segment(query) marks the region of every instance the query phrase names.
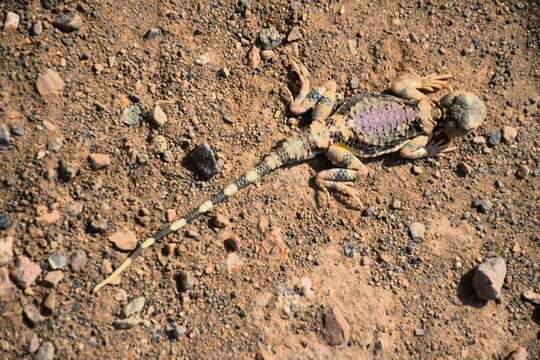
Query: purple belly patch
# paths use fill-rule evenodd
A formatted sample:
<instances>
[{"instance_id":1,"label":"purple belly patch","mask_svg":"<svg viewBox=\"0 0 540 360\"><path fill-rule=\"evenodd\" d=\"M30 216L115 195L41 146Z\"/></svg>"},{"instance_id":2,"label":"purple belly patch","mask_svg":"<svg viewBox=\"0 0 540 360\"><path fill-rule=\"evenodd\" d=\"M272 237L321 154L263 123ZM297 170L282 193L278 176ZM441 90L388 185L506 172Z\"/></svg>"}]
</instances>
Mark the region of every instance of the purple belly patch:
<instances>
[{"instance_id":1,"label":"purple belly patch","mask_svg":"<svg viewBox=\"0 0 540 360\"><path fill-rule=\"evenodd\" d=\"M363 132L369 135L389 134L393 132L404 124L417 117L418 115L415 110L398 104L387 103L385 104L379 104L369 108L364 108L355 115L353 124Z\"/></svg>"}]
</instances>

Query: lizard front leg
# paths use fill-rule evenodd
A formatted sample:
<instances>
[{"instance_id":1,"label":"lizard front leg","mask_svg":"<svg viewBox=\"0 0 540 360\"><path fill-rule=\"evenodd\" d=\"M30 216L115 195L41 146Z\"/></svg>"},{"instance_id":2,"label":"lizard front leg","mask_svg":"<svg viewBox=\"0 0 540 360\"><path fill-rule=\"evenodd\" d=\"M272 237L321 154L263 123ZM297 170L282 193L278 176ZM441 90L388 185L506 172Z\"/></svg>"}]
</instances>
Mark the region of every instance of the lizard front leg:
<instances>
[{"instance_id":1,"label":"lizard front leg","mask_svg":"<svg viewBox=\"0 0 540 360\"><path fill-rule=\"evenodd\" d=\"M294 115L299 115L313 109L312 118L313 121L323 121L329 116L333 109L336 99L336 94L337 86L334 80L327 81L323 86L316 87L312 89L310 87L309 72L303 64L297 64L292 61L291 66L294 72L298 75L301 85L299 93L290 103L290 110Z\"/></svg>"},{"instance_id":2,"label":"lizard front leg","mask_svg":"<svg viewBox=\"0 0 540 360\"><path fill-rule=\"evenodd\" d=\"M396 81L392 83L389 90L396 95L405 99L419 101L425 100L430 101L429 98L421 91L430 92L434 92L441 89L451 89L451 85L447 81L453 77L451 73L436 75L438 74L434 74L424 77L422 77L416 74L408 74L404 75Z\"/></svg>"},{"instance_id":3,"label":"lizard front leg","mask_svg":"<svg viewBox=\"0 0 540 360\"><path fill-rule=\"evenodd\" d=\"M422 135L412 139L407 143L400 149L400 156L407 159L417 159L429 157L439 156L444 153L454 151L457 147L449 147L449 140L438 140L440 141L429 143L432 139L431 137Z\"/></svg>"},{"instance_id":4,"label":"lizard front leg","mask_svg":"<svg viewBox=\"0 0 540 360\"><path fill-rule=\"evenodd\" d=\"M315 184L323 191L327 194L328 189L334 190L350 199L349 203L352 207L357 208L361 207L357 192L352 185L355 180L360 176L366 176L368 173L368 169L355 155L345 148L333 144L326 152L327 158L335 165L343 167L320 171L315 178Z\"/></svg>"}]
</instances>

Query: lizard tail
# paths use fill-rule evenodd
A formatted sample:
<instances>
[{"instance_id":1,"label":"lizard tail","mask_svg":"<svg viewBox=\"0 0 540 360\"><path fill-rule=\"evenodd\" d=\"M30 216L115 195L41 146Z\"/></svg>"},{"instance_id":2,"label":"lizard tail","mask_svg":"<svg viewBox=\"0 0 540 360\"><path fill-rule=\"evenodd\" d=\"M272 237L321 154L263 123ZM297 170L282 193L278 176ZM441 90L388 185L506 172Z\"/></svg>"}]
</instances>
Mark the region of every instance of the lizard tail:
<instances>
[{"instance_id":1,"label":"lizard tail","mask_svg":"<svg viewBox=\"0 0 540 360\"><path fill-rule=\"evenodd\" d=\"M234 182L230 184L215 194L209 199L204 202L198 207L193 209L183 217L158 230L155 234L145 239L136 249L132 251L120 266L104 280L95 286L92 292L96 294L102 287L115 281L118 277L128 266L148 248L154 244L159 242L167 236L176 232L200 216L206 213L218 204L223 202L242 189L255 182L260 178L274 170L288 164L314 158L319 152L314 144L310 133L303 133L300 137L287 140L250 170L243 175Z\"/></svg>"}]
</instances>

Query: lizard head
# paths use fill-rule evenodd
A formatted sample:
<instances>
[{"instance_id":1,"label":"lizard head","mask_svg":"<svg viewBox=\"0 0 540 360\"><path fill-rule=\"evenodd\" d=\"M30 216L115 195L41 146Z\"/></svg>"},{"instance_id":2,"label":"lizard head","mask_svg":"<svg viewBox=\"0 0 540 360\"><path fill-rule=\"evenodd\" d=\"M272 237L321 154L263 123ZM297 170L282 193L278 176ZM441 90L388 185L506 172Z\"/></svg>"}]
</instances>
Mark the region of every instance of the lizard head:
<instances>
[{"instance_id":1,"label":"lizard head","mask_svg":"<svg viewBox=\"0 0 540 360\"><path fill-rule=\"evenodd\" d=\"M444 117L442 124L443 131L450 137L455 137L464 136L481 126L487 115L487 110L485 105L481 99L476 95L469 92L457 90L451 92L442 98L439 104L443 111Z\"/></svg>"}]
</instances>

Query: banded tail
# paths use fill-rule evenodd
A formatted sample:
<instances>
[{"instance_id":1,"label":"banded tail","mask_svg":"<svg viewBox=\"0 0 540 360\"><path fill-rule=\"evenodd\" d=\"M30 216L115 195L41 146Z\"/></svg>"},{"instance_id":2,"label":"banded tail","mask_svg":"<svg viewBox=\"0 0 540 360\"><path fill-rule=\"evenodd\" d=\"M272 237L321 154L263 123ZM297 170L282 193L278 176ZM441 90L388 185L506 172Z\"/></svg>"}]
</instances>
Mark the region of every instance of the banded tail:
<instances>
[{"instance_id":1,"label":"banded tail","mask_svg":"<svg viewBox=\"0 0 540 360\"><path fill-rule=\"evenodd\" d=\"M203 203L198 207L192 210L185 216L158 230L154 235L147 238L133 251L129 255L117 269L93 289L94 294L106 285L112 282L145 250L169 235L174 233L200 216L206 213L217 205L223 202L232 196L240 190L255 182L260 178L274 170L289 164L313 158L319 151L312 133L308 131L301 134L298 138L286 140L285 142L256 165L256 167L248 171L234 182L224 188Z\"/></svg>"}]
</instances>

